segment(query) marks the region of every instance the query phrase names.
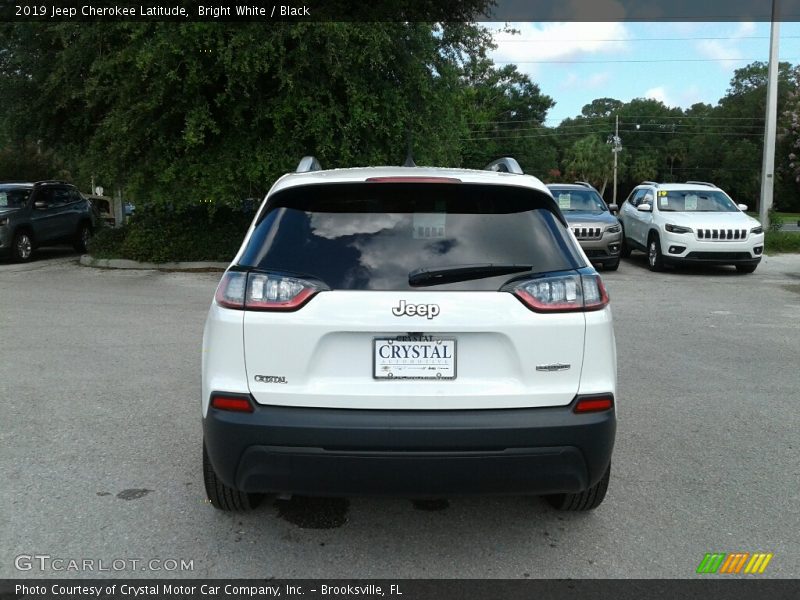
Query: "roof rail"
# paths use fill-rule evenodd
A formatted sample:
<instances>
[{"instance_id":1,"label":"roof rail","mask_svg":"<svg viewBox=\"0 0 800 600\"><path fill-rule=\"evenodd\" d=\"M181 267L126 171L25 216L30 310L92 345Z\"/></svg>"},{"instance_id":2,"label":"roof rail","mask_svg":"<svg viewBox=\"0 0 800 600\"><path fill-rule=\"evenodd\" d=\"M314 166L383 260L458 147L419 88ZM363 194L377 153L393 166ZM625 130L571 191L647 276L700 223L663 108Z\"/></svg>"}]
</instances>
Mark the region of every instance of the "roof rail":
<instances>
[{"instance_id":1,"label":"roof rail","mask_svg":"<svg viewBox=\"0 0 800 600\"><path fill-rule=\"evenodd\" d=\"M295 172L302 173L322 170L321 164L319 162L314 156L304 156L300 161L297 167Z\"/></svg>"},{"instance_id":2,"label":"roof rail","mask_svg":"<svg viewBox=\"0 0 800 600\"><path fill-rule=\"evenodd\" d=\"M514 158L508 157L502 157L490 163L484 167L484 170L517 174L524 174L518 162Z\"/></svg>"},{"instance_id":3,"label":"roof rail","mask_svg":"<svg viewBox=\"0 0 800 600\"><path fill-rule=\"evenodd\" d=\"M643 181L638 185L651 185L657 187L659 186L659 183L652 181Z\"/></svg>"},{"instance_id":4,"label":"roof rail","mask_svg":"<svg viewBox=\"0 0 800 600\"><path fill-rule=\"evenodd\" d=\"M713 183L710 182L698 181L691 180L684 183L689 184L702 185L712 187L718 187Z\"/></svg>"},{"instance_id":5,"label":"roof rail","mask_svg":"<svg viewBox=\"0 0 800 600\"><path fill-rule=\"evenodd\" d=\"M582 181L575 181L574 184L583 186L591 189L595 189L593 185L588 182Z\"/></svg>"},{"instance_id":6,"label":"roof rail","mask_svg":"<svg viewBox=\"0 0 800 600\"><path fill-rule=\"evenodd\" d=\"M68 182L60 180L39 180L41 181L36 181L33 185L53 184L72 185L68 183Z\"/></svg>"}]
</instances>

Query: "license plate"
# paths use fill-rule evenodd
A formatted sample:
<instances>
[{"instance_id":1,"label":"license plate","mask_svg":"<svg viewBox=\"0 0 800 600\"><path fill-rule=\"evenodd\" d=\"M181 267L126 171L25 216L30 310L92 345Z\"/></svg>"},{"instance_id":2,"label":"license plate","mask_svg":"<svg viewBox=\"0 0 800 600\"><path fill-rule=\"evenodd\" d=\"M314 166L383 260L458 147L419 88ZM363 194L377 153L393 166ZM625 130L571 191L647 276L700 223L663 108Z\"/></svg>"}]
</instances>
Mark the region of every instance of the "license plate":
<instances>
[{"instance_id":1,"label":"license plate","mask_svg":"<svg viewBox=\"0 0 800 600\"><path fill-rule=\"evenodd\" d=\"M374 338L373 359L373 378L378 379L456 379L456 339L430 339L413 340L402 340L394 338Z\"/></svg>"}]
</instances>

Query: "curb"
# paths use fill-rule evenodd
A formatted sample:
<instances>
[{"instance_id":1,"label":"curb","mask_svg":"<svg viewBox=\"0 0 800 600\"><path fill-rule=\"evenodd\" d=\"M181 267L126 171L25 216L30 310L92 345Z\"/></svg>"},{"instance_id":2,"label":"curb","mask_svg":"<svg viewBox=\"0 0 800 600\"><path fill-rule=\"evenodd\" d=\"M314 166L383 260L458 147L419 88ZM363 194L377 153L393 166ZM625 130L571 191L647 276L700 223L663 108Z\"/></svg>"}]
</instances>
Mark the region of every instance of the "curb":
<instances>
[{"instance_id":1,"label":"curb","mask_svg":"<svg viewBox=\"0 0 800 600\"><path fill-rule=\"evenodd\" d=\"M192 262L175 262L159 263L141 262L125 259L102 259L94 258L89 255L81 255L79 262L82 266L97 268L116 269L143 270L176 271L225 271L231 263L225 262L198 261Z\"/></svg>"}]
</instances>

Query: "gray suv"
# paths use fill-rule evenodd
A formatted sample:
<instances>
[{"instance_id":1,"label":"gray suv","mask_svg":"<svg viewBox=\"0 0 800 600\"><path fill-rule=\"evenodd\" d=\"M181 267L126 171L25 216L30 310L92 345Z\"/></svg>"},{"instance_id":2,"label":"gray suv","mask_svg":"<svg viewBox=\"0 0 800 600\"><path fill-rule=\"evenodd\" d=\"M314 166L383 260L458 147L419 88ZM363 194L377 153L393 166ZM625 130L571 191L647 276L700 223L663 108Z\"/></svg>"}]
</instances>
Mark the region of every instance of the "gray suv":
<instances>
[{"instance_id":1,"label":"gray suv","mask_svg":"<svg viewBox=\"0 0 800 600\"><path fill-rule=\"evenodd\" d=\"M74 185L57 181L44 181L33 183L0 183L0 254L10 254L13 259L22 262L30 260L36 247L50 244L71 243L78 252L84 252L95 226L95 217L90 202L84 198Z\"/></svg>"},{"instance_id":2,"label":"gray suv","mask_svg":"<svg viewBox=\"0 0 800 600\"><path fill-rule=\"evenodd\" d=\"M573 184L551 184L547 186L550 190L584 252L591 262L602 264L605 270L616 270L619 266L622 241L622 228L614 213L619 209L616 205L607 205L595 188L586 182L577 182Z\"/></svg>"}]
</instances>

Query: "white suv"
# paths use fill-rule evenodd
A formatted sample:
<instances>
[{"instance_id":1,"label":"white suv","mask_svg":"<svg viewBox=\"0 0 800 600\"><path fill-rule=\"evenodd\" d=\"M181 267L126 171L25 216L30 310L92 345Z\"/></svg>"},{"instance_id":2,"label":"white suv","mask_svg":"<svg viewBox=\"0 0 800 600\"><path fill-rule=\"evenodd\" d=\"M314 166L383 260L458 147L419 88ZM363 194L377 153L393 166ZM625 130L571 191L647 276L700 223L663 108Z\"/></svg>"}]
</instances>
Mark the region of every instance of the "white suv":
<instances>
[{"instance_id":1,"label":"white suv","mask_svg":"<svg viewBox=\"0 0 800 600\"><path fill-rule=\"evenodd\" d=\"M634 189L622 206L619 217L622 224L624 241L622 255L627 257L634 248L647 253L650 269L658 272L668 265L686 263L697 263L723 265L735 265L738 271L751 274L760 262L764 246L763 229L759 221L745 214L746 205L734 203L724 191L711 183L691 181L686 183L661 184L653 182L645 182Z\"/></svg>"},{"instance_id":2,"label":"white suv","mask_svg":"<svg viewBox=\"0 0 800 600\"><path fill-rule=\"evenodd\" d=\"M616 355L611 313L603 283L580 249L548 189L538 179L522 174L514 159L500 159L483 171L411 167L361 168L321 171L316 160L307 156L294 173L283 176L272 187L246 235L243 245L219 284L204 330L202 370L203 460L206 489L212 506L227 511L254 507L264 493L338 496L368 494L425 497L478 493L543 494L560 510L588 510L601 504L608 485L616 425Z\"/></svg>"}]
</instances>

